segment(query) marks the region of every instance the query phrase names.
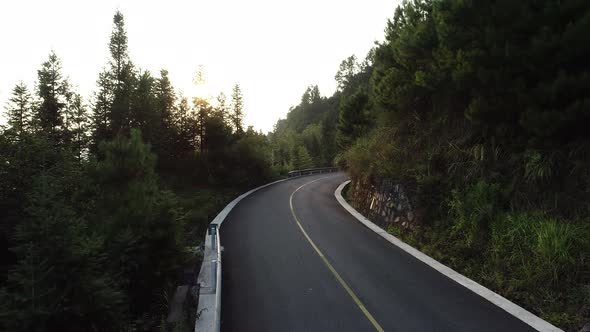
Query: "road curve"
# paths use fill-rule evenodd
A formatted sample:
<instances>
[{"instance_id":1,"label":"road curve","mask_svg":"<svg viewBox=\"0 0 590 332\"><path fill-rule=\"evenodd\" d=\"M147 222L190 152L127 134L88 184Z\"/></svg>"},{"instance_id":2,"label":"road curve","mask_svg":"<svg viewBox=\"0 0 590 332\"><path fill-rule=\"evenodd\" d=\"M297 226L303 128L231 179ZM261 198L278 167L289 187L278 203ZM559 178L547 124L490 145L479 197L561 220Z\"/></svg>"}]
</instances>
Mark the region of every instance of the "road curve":
<instances>
[{"instance_id":1,"label":"road curve","mask_svg":"<svg viewBox=\"0 0 590 332\"><path fill-rule=\"evenodd\" d=\"M223 263L221 331L496 331L534 331L531 327L429 267L366 228L339 205L334 196L334 190L347 178L342 173L308 176L282 182L257 191L244 199L232 210L221 226L221 240L224 247Z\"/></svg>"}]
</instances>

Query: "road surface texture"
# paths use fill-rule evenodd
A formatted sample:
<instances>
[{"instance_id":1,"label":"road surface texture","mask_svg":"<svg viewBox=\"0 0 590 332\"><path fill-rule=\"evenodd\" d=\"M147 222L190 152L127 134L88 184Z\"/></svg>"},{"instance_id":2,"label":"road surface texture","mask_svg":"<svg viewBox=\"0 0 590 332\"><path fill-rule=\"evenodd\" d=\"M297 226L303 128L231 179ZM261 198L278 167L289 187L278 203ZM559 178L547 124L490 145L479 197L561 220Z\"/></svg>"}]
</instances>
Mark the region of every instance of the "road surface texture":
<instances>
[{"instance_id":1,"label":"road surface texture","mask_svg":"<svg viewBox=\"0 0 590 332\"><path fill-rule=\"evenodd\" d=\"M221 226L221 241L224 246L221 331L486 331L534 331L531 327L441 274L385 240L364 226L339 205L334 196L334 191L347 177L341 173L303 177L275 184L254 193L242 200L231 212Z\"/></svg>"}]
</instances>

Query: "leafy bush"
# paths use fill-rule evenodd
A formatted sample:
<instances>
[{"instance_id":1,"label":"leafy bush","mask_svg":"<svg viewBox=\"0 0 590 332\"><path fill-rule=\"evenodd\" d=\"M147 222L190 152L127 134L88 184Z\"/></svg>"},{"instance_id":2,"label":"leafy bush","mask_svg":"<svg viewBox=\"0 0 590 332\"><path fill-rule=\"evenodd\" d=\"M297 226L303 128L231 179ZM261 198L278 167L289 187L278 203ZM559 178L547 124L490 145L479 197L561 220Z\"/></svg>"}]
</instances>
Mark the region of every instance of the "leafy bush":
<instances>
[{"instance_id":1,"label":"leafy bush","mask_svg":"<svg viewBox=\"0 0 590 332\"><path fill-rule=\"evenodd\" d=\"M490 225L496 217L499 207L499 184L489 184L482 180L464 192L461 192L456 190L452 192L452 197L449 204L451 216L453 217L454 223L452 230L454 235L463 238L465 243L468 248L480 248L486 245Z\"/></svg>"},{"instance_id":2,"label":"leafy bush","mask_svg":"<svg viewBox=\"0 0 590 332\"><path fill-rule=\"evenodd\" d=\"M531 288L538 284L542 283L556 287L576 281L577 275L583 263L584 246L582 236L587 233L583 227L571 224L548 217L541 212L537 212L505 214L494 223L491 230L490 252L493 263L504 272L506 276L513 276L512 280L520 280L520 283L529 283L523 287Z\"/></svg>"}]
</instances>

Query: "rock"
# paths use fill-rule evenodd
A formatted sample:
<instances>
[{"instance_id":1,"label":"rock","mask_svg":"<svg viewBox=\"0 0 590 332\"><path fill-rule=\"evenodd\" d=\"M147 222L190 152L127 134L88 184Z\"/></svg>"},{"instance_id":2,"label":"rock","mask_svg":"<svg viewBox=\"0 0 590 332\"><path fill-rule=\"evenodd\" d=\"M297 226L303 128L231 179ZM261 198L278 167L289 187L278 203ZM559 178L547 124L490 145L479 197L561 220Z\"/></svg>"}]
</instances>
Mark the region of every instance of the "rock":
<instances>
[{"instance_id":1,"label":"rock","mask_svg":"<svg viewBox=\"0 0 590 332\"><path fill-rule=\"evenodd\" d=\"M399 216L395 218L394 221L396 223L398 223L400 221L400 217Z\"/></svg>"},{"instance_id":2,"label":"rock","mask_svg":"<svg viewBox=\"0 0 590 332\"><path fill-rule=\"evenodd\" d=\"M410 210L407 214L407 217L408 221L412 222L414 219L414 213L411 211Z\"/></svg>"}]
</instances>

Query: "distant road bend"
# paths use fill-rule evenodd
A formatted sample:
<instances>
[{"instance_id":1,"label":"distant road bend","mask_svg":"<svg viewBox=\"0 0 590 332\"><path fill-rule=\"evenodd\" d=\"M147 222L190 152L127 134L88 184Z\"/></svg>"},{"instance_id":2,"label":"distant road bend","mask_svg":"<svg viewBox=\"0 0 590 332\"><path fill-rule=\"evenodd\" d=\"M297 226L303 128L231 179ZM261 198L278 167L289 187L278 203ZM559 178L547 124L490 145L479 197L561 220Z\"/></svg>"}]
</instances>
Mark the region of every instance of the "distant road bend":
<instances>
[{"instance_id":1,"label":"distant road bend","mask_svg":"<svg viewBox=\"0 0 590 332\"><path fill-rule=\"evenodd\" d=\"M221 228L222 243L224 247L221 331L478 331L534 331L530 326L436 271L385 240L361 224L335 201L334 190L347 178L342 172L330 175L322 174L285 181L262 189L245 198L231 211Z\"/></svg>"}]
</instances>

